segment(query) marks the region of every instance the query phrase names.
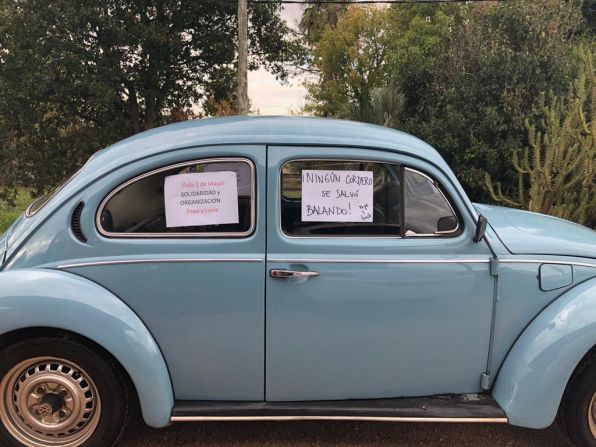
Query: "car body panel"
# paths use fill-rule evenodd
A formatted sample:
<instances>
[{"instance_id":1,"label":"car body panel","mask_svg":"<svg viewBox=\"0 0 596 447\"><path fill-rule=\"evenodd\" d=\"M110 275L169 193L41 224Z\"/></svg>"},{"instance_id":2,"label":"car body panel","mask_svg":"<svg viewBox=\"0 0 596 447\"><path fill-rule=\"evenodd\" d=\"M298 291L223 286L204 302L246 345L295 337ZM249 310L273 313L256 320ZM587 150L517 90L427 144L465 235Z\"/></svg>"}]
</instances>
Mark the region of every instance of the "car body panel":
<instances>
[{"instance_id":1,"label":"car body panel","mask_svg":"<svg viewBox=\"0 0 596 447\"><path fill-rule=\"evenodd\" d=\"M588 351L593 347L596 339L596 279L590 279L578 285L564 294L543 310L529 325L512 347L502 367L495 384L493 396L506 413L510 423L531 428L547 428L554 420L564 391L568 381L575 368Z\"/></svg>"},{"instance_id":2,"label":"car body panel","mask_svg":"<svg viewBox=\"0 0 596 447\"><path fill-rule=\"evenodd\" d=\"M389 398L408 395L492 391L513 424L540 428L551 422L565 384L578 361L596 342L593 289L596 272L596 233L584 227L533 213L471 203L452 171L433 148L413 136L380 127L343 121L288 117L238 117L184 122L144 132L100 151L32 217L21 216L0 241L8 251L0 268L0 308L0 333L32 325L62 328L89 337L111 352L129 372L140 396L145 420L156 427L167 423L173 400L245 400ZM279 229L277 169L285 159L304 158L360 158L400 163L437 178L457 210L464 231L456 237L402 238L290 238ZM256 230L248 238L215 238L121 239L102 236L94 223L100 203L115 187L136 176L174 163L219 156L250 158L256 167ZM268 278L270 268L291 268L320 271L321 277L293 283ZM82 202L81 227L88 242L78 241L70 227L73 210ZM487 216L490 224L481 243L471 242L479 212ZM48 315L30 312L33 307L50 309ZM150 373L141 377L140 365L149 364Z\"/></svg>"},{"instance_id":3,"label":"car body panel","mask_svg":"<svg viewBox=\"0 0 596 447\"><path fill-rule=\"evenodd\" d=\"M543 261L557 262L554 257L547 258L525 259L532 262L515 263L518 258L513 256L503 257L498 269L499 278L494 327L492 355L490 366L491 376L494 378L498 376L498 371L511 347L527 326L542 310L572 287L586 280L596 276L596 261L593 268L580 265L562 264L571 268L573 272L573 283L560 289L545 291L540 289L539 272L542 265L562 265L560 264L544 264ZM568 262L573 262L573 258L567 258ZM581 262L577 258L574 262Z\"/></svg>"},{"instance_id":4,"label":"car body panel","mask_svg":"<svg viewBox=\"0 0 596 447\"><path fill-rule=\"evenodd\" d=\"M480 375L486 370L493 300L494 280L489 271L490 251L486 245L472 243L473 219L463 211L463 233L451 239L433 238L413 238L287 237L279 229L280 199L269 201L267 270L276 269L316 271L321 275L303 282L267 277L267 366L266 395L268 400L279 401L385 398L450 393L472 393L480 391ZM268 147L269 197L279 197L279 169L287 160L316 158L322 151L329 158L409 163L413 160L380 151L345 148L325 149L313 147ZM430 165L416 164L439 177ZM451 186L449 194L458 194Z\"/></svg>"},{"instance_id":5,"label":"car body panel","mask_svg":"<svg viewBox=\"0 0 596 447\"><path fill-rule=\"evenodd\" d=\"M92 282L69 273L44 269L27 269L0 273L0 335L32 327L48 327L65 330L84 336L103 347L119 361L128 373L137 391L145 421L155 427L162 427L168 424L174 401L167 367L159 348L148 330L138 317L119 299L105 289Z\"/></svg>"},{"instance_id":6,"label":"car body panel","mask_svg":"<svg viewBox=\"0 0 596 447\"><path fill-rule=\"evenodd\" d=\"M151 330L156 341L160 346L169 367L176 400L216 400L259 401L264 399L263 381L264 373L264 320L263 316L264 296L263 282L264 272L263 258L245 258L247 262L233 261L217 252L202 253L207 262L168 262L163 258L144 263L101 265L68 268L68 270L99 283L110 289L138 314ZM234 272L227 281L222 279L222 271ZM234 255L237 260L242 256Z\"/></svg>"},{"instance_id":7,"label":"car body panel","mask_svg":"<svg viewBox=\"0 0 596 447\"><path fill-rule=\"evenodd\" d=\"M568 286L573 283L573 268L571 265L560 263L562 264L544 264L540 266L538 275L539 279L540 289L543 291L548 291L560 289Z\"/></svg>"},{"instance_id":8,"label":"car body panel","mask_svg":"<svg viewBox=\"0 0 596 447\"><path fill-rule=\"evenodd\" d=\"M232 117L185 121L150 130L128 138L96 153L76 175L34 216L24 220L15 226L9 249L8 256L12 256L35 230L40 225L63 204L74 196L82 194L85 188L100 178L113 173L131 163L150 159L155 160L168 155L175 156L190 148L198 149L211 146L258 145L306 145L357 147L368 147L407 155L433 165L449 179L454 179L453 185L466 202L468 211L475 217L476 212L450 168L436 150L422 140L402 132L368 124L337 120L282 116L276 117Z\"/></svg>"},{"instance_id":9,"label":"car body panel","mask_svg":"<svg viewBox=\"0 0 596 447\"><path fill-rule=\"evenodd\" d=\"M10 267L22 269L41 264L45 267L67 270L96 282L111 291L133 309L150 329L168 364L176 399L262 400L264 396L264 278L265 232L264 219L257 218L254 232L247 238L107 238L96 230L96 213L102 201L112 190L131 178L159 167L195 159L220 158L224 155L251 159L255 167L257 179L264 178L265 146L241 145L188 149L133 163L97 181L65 205L65 211L50 216L44 225L45 231L32 235L25 248L9 261ZM79 242L69 229L71 211L81 202L86 203L80 218L87 243ZM257 185L257 216L265 216L265 182L258 180Z\"/></svg>"},{"instance_id":10,"label":"car body panel","mask_svg":"<svg viewBox=\"0 0 596 447\"><path fill-rule=\"evenodd\" d=\"M559 218L531 212L509 208L482 204L475 204L476 209L488 219L490 224L510 251L515 254L536 254L586 257L596 259L596 233L588 228Z\"/></svg>"},{"instance_id":11,"label":"car body panel","mask_svg":"<svg viewBox=\"0 0 596 447\"><path fill-rule=\"evenodd\" d=\"M43 225L43 232L33 229L18 237L19 241L27 241L26 246L18 250L14 247L16 240L10 250L4 269L27 268L38 266L54 268L60 265L144 255L191 255L204 250L230 254L241 252L247 254L262 253L265 240L258 227L265 224L262 219L256 222L257 228L253 236L249 238L223 240L208 238L173 238L165 241L158 239L137 239L105 238L96 229L96 213L103 199L116 187L132 178L157 168L189 160L219 157L223 154L251 159L260 176L260 169L264 169L264 146L236 145L192 148L161 154L125 165L96 181L92 182L85 188L65 201L53 206L53 200L29 220L35 220L38 225ZM80 202L85 203L81 216L81 225L88 243L82 243L75 238L70 228L71 213ZM264 201L259 201L256 215L264 215L265 205ZM72 185L73 181L64 187L60 194ZM206 248L215 244L217 248ZM257 189L264 185L260 185L257 180Z\"/></svg>"},{"instance_id":12,"label":"car body panel","mask_svg":"<svg viewBox=\"0 0 596 447\"><path fill-rule=\"evenodd\" d=\"M351 263L317 262L297 258L290 262L269 261L266 267L319 272L321 276L302 283L270 278L267 287L267 399L274 401L361 399L448 394L460 394L480 392L480 375L485 371L489 344L493 281L490 277L487 263L429 263L424 265L403 263ZM422 273L433 279L425 283L416 281L415 276ZM458 285L449 285L449 295L445 295L446 284L455 278Z\"/></svg>"}]
</instances>

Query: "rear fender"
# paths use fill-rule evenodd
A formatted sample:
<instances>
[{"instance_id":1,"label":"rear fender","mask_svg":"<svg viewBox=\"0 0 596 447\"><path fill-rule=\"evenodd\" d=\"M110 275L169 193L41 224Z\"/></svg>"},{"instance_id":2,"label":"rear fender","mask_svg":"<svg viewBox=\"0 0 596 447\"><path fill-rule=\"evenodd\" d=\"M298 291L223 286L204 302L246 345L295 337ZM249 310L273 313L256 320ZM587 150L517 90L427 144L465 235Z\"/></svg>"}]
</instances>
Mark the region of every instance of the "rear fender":
<instances>
[{"instance_id":1,"label":"rear fender","mask_svg":"<svg viewBox=\"0 0 596 447\"><path fill-rule=\"evenodd\" d=\"M145 421L151 426L162 427L169 423L174 401L169 374L162 354L148 330L138 316L118 298L102 287L86 279L66 272L42 269L27 269L0 273L0 335L17 330L36 327L48 327L65 330L84 336L100 345L114 356L128 373L137 391Z\"/></svg>"}]
</instances>

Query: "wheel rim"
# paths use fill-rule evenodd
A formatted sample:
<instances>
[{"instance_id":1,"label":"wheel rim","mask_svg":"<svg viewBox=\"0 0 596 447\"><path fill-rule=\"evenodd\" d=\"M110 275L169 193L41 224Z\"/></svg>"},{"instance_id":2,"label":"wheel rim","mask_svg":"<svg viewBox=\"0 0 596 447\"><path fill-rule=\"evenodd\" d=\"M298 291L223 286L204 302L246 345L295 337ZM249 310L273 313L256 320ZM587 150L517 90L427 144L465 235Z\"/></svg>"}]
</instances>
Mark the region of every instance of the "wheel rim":
<instances>
[{"instance_id":1,"label":"wheel rim","mask_svg":"<svg viewBox=\"0 0 596 447\"><path fill-rule=\"evenodd\" d=\"M588 410L588 421L589 427L592 435L596 440L596 393L595 393L592 398L589 405Z\"/></svg>"},{"instance_id":2,"label":"wheel rim","mask_svg":"<svg viewBox=\"0 0 596 447\"><path fill-rule=\"evenodd\" d=\"M100 399L95 386L89 375L80 367L64 359L49 357L40 357L23 361L12 368L4 377L0 383L0 394L1 398L0 413L3 424L11 435L20 442L30 447L77 447L84 443L94 432L99 421L101 409Z\"/></svg>"}]
</instances>

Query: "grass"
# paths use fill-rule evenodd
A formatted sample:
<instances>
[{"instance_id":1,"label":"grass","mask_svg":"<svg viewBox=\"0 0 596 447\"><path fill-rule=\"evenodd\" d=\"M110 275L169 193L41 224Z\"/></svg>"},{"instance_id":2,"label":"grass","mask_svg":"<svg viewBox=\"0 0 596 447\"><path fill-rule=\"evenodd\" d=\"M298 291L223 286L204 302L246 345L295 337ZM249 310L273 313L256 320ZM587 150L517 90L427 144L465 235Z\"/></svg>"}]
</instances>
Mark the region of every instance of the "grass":
<instances>
[{"instance_id":1,"label":"grass","mask_svg":"<svg viewBox=\"0 0 596 447\"><path fill-rule=\"evenodd\" d=\"M32 201L29 191L25 189L19 189L14 206L11 206L3 200L0 200L0 234L3 233L26 208Z\"/></svg>"}]
</instances>

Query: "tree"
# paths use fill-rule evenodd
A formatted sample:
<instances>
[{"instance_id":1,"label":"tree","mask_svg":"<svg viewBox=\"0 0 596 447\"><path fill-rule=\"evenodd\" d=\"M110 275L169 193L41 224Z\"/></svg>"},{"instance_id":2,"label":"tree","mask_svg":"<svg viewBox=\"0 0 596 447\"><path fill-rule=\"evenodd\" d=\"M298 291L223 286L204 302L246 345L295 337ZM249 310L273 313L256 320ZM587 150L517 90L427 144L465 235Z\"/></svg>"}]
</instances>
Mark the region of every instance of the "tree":
<instances>
[{"instance_id":1,"label":"tree","mask_svg":"<svg viewBox=\"0 0 596 447\"><path fill-rule=\"evenodd\" d=\"M364 122L390 127L396 127L400 120L405 104L405 96L394 86L373 87L370 94L370 101L363 107L348 103L336 113L339 118Z\"/></svg>"},{"instance_id":2,"label":"tree","mask_svg":"<svg viewBox=\"0 0 596 447\"><path fill-rule=\"evenodd\" d=\"M509 194L516 194L516 173L510 162L511 156L518 148L528 145L525 120L538 121L544 111L540 109L540 96L551 89L555 95L565 95L569 83L576 75L579 61L573 49L576 44L574 34L582 25L579 5L573 2L514 0L493 5L463 5L454 23L454 33L445 52L439 59L418 113L408 120L405 127L428 141L439 149L454 169L474 200L490 200L484 181L484 171L502 183Z\"/></svg>"},{"instance_id":3,"label":"tree","mask_svg":"<svg viewBox=\"0 0 596 447\"><path fill-rule=\"evenodd\" d=\"M234 75L236 58L236 5L226 2L197 2L189 0L58 0L50 2L43 0L0 0L0 123L4 136L11 134L19 149L18 155L3 150L0 160L18 173L19 182L42 190L53 184L95 150L129 135L179 118L196 114L202 107L209 113L209 105L224 101L233 102ZM287 75L285 66L300 54L300 47L279 15L281 5L251 3L250 12L250 67L264 66L282 79Z\"/></svg>"},{"instance_id":4,"label":"tree","mask_svg":"<svg viewBox=\"0 0 596 447\"><path fill-rule=\"evenodd\" d=\"M418 115L421 106L427 102L431 87L439 70L445 70L440 66L444 54L448 52L450 43L455 37L458 17L461 21L461 7L452 5L421 5L394 5L386 11L388 16L389 68L391 75L391 83L394 88L405 94L405 101L404 120ZM401 125L408 124L402 121Z\"/></svg>"},{"instance_id":5,"label":"tree","mask_svg":"<svg viewBox=\"0 0 596 447\"><path fill-rule=\"evenodd\" d=\"M585 18L586 30L588 33L592 33L596 32L596 0L579 0L582 5L582 12Z\"/></svg>"},{"instance_id":6,"label":"tree","mask_svg":"<svg viewBox=\"0 0 596 447\"><path fill-rule=\"evenodd\" d=\"M336 27L327 27L315 49L315 64L321 68L317 79L308 83L309 98L306 109L318 115L343 117L378 122L377 114L371 107L371 92L376 89L397 98L403 95L403 105L398 115L393 114L389 125L419 136L437 148L453 168L473 200L490 200L484 180L485 171L503 184L507 194L516 194L516 173L510 162L513 153L529 141L524 121L528 118L534 121L541 118L540 96L551 89L556 96L565 94L569 83L577 74L578 58L573 49L586 34L581 2L552 0L511 0L506 2L475 4L432 4L398 5L377 9L377 22L381 24L373 38L378 46L372 54L384 55L380 63L370 63L374 58L350 58L347 43L362 42L355 26L348 27L348 16L365 16L361 5L353 5L339 17ZM366 73L370 71L375 74L369 82L366 76L347 77L347 73ZM355 84L360 95L350 94Z\"/></svg>"},{"instance_id":7,"label":"tree","mask_svg":"<svg viewBox=\"0 0 596 447\"><path fill-rule=\"evenodd\" d=\"M585 47L580 47L579 51L583 62L578 77L572 84L567 95L563 97L550 96L550 104L543 106L544 118L538 125L528 121L526 125L529 136L529 147L525 148L521 159L516 151L513 157L513 165L518 175L518 195L514 198L506 196L498 183L494 186L488 174L486 179L489 190L494 200L510 205L557 216L591 226L596 228L596 72L594 64L594 55Z\"/></svg>"},{"instance_id":8,"label":"tree","mask_svg":"<svg viewBox=\"0 0 596 447\"><path fill-rule=\"evenodd\" d=\"M304 7L303 13L298 25L301 34L306 44L312 48L320 41L324 32L327 27L334 27L337 25L340 15L344 13L347 9L347 5L343 4L330 4L316 0Z\"/></svg>"},{"instance_id":9,"label":"tree","mask_svg":"<svg viewBox=\"0 0 596 447\"><path fill-rule=\"evenodd\" d=\"M336 116L340 110L351 110L357 115L369 113L372 89L386 84L388 78L387 55L389 49L386 40L386 14L382 9L375 7L350 6L340 17L335 27L328 26L323 32L314 49L314 65L319 76L315 82L307 82L308 93L306 110L320 116Z\"/></svg>"}]
</instances>

